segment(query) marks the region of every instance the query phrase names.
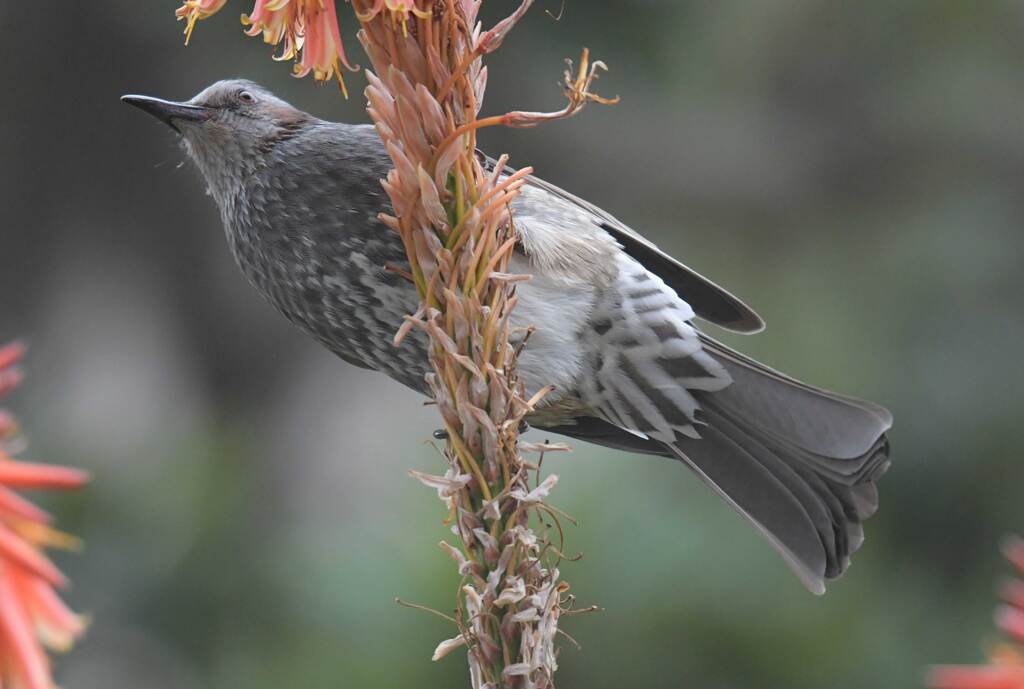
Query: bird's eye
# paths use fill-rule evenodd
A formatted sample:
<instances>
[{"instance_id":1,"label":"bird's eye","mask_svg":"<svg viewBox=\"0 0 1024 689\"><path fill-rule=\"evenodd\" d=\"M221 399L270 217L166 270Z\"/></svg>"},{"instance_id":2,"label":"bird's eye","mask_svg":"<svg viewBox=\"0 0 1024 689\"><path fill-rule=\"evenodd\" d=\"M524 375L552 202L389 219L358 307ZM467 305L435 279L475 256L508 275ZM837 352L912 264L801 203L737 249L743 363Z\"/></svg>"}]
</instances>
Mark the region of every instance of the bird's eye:
<instances>
[{"instance_id":1,"label":"bird's eye","mask_svg":"<svg viewBox=\"0 0 1024 689\"><path fill-rule=\"evenodd\" d=\"M240 91L237 97L240 102L246 104L250 104L255 102L255 97L248 91Z\"/></svg>"}]
</instances>

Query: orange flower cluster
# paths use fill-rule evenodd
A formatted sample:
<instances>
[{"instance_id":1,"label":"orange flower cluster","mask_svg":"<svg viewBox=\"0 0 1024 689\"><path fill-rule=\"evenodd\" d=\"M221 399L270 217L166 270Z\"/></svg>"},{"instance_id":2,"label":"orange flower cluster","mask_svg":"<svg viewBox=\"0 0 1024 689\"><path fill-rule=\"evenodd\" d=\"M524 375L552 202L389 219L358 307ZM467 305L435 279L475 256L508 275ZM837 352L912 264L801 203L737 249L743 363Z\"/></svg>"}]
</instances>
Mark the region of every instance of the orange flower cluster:
<instances>
[{"instance_id":1,"label":"orange flower cluster","mask_svg":"<svg viewBox=\"0 0 1024 689\"><path fill-rule=\"evenodd\" d=\"M77 540L50 527L51 516L18 494L15 490L72 489L81 486L87 479L85 473L74 469L15 461L9 454L17 434L17 427L11 416L0 410L0 687L7 689L53 689L50 664L44 648L60 651L68 649L85 628L85 621L66 607L55 591L68 585L66 578L42 552L43 547L76 547ZM0 397L21 382L20 373L14 368L24 352L22 345L14 344L0 348Z\"/></svg>"},{"instance_id":2,"label":"orange flower cluster","mask_svg":"<svg viewBox=\"0 0 1024 689\"><path fill-rule=\"evenodd\" d=\"M247 28L245 33L250 36L262 36L265 42L272 45L282 45L281 53L274 59L295 61L294 74L300 78L312 72L315 79L323 81L336 78L343 92L348 96L341 67L354 71L347 58L341 36L334 0L257 0L250 15L242 15L241 21ZM187 21L186 44L197 21L210 17L225 6L227 0L187 0L175 13L178 18ZM398 4L405 4L412 0L397 0ZM395 4L396 0L387 0L388 4Z\"/></svg>"},{"instance_id":3,"label":"orange flower cluster","mask_svg":"<svg viewBox=\"0 0 1024 689\"><path fill-rule=\"evenodd\" d=\"M996 625L1006 634L1008 640L994 647L990 654L990 664L981 666L942 666L931 669L927 682L930 689L1024 689L1024 580L1017 579L1006 582L1001 591L1005 604L999 607L995 616ZM1024 539L1012 538L1004 546L1004 552L1007 558L1017 569L1020 576L1024 577Z\"/></svg>"}]
</instances>

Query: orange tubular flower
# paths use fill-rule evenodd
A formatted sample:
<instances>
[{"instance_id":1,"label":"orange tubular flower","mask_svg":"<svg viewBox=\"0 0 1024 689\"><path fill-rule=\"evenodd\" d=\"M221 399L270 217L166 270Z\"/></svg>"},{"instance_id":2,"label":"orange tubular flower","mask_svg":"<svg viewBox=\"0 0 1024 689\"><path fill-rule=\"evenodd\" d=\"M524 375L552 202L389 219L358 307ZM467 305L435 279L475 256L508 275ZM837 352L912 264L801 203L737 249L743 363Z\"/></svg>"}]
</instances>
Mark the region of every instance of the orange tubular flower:
<instances>
[{"instance_id":1,"label":"orange tubular flower","mask_svg":"<svg viewBox=\"0 0 1024 689\"><path fill-rule=\"evenodd\" d=\"M185 42L187 46L193 30L197 21L207 18L211 16L223 8L228 0L185 0L184 4L176 10L175 14L178 19L188 21L184 32L186 37Z\"/></svg>"},{"instance_id":2,"label":"orange tubular flower","mask_svg":"<svg viewBox=\"0 0 1024 689\"><path fill-rule=\"evenodd\" d=\"M301 62L293 69L296 76L303 77L312 71L316 80L329 80L332 76L336 77L343 92L347 98L347 90L343 77L341 67L354 71L347 58L341 38L334 0L293 0L299 3L300 8L299 17L303 35L301 43L302 51Z\"/></svg>"},{"instance_id":3,"label":"orange tubular flower","mask_svg":"<svg viewBox=\"0 0 1024 689\"><path fill-rule=\"evenodd\" d=\"M41 551L46 546L73 547L78 543L75 539L52 529L50 516L14 491L26 489L72 489L80 486L88 479L84 472L68 468L27 463L11 459L5 447L17 432L16 424L6 413L0 412L0 687L15 689L53 689L49 660L43 647L59 651L68 649L85 628L84 620L69 610L54 591L67 585L65 577ZM0 396L20 382L20 376L14 367L25 351L19 344L0 347Z\"/></svg>"},{"instance_id":4,"label":"orange tubular flower","mask_svg":"<svg viewBox=\"0 0 1024 689\"><path fill-rule=\"evenodd\" d=\"M296 20L296 4L290 0L257 0L251 15L242 15L241 22L249 28L244 32L250 36L262 35L265 43L276 45L284 41L284 46L281 56L274 58L281 60L294 58L298 49L298 40L297 33L299 29Z\"/></svg>"},{"instance_id":5,"label":"orange tubular flower","mask_svg":"<svg viewBox=\"0 0 1024 689\"><path fill-rule=\"evenodd\" d=\"M1006 603L998 609L995 617L997 625L1009 637L1009 641L998 646L991 653L991 664L982 666L944 666L933 668L929 674L928 685L931 689L1024 689L1024 580L1011 580L1002 588L1002 595ZM1004 546L1004 554L1017 569L1020 575L1024 577L1024 540L1012 537Z\"/></svg>"},{"instance_id":6,"label":"orange tubular flower","mask_svg":"<svg viewBox=\"0 0 1024 689\"><path fill-rule=\"evenodd\" d=\"M336 78L344 95L348 95L341 67L353 72L357 69L351 66L345 53L336 12L335 0L256 0L252 13L240 17L248 36L262 35L264 42L273 45L283 44L281 54L275 60L298 60L293 71L300 78L312 72L315 79L324 81ZM189 21L186 30L186 44L197 21L207 18L221 9L227 0L186 0L176 12L176 17ZM380 0L372 15L385 8L402 16L403 25L408 11L420 16L431 16L416 8L416 0Z\"/></svg>"}]
</instances>

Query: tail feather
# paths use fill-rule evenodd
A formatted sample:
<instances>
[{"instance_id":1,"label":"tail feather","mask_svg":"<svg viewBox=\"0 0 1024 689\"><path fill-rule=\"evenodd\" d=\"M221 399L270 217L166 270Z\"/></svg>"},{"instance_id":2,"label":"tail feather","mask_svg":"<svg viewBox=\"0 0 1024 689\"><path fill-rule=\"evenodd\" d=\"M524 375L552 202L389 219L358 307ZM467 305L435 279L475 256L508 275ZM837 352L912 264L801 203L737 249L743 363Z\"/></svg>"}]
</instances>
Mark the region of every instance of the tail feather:
<instances>
[{"instance_id":1,"label":"tail feather","mask_svg":"<svg viewBox=\"0 0 1024 689\"><path fill-rule=\"evenodd\" d=\"M700 337L703 348L722 364L733 379L733 384L717 393L716 402L750 424L795 446L834 462L862 458L892 425L891 413L872 403L848 397L805 384L745 356L701 333Z\"/></svg>"},{"instance_id":2,"label":"tail feather","mask_svg":"<svg viewBox=\"0 0 1024 689\"><path fill-rule=\"evenodd\" d=\"M878 509L878 495L875 482L889 467L889 445L885 434L891 424L891 415L879 406L805 385L738 354L707 338L704 347L723 364L733 378L733 385L714 394L697 393L706 426L700 427L700 439L680 437L667 448L686 462L732 504L736 510L763 531L810 590L822 594L826 580L840 576L850 565L850 557L864 541L862 522ZM803 510L804 520L794 517L793 502Z\"/></svg>"},{"instance_id":3,"label":"tail feather","mask_svg":"<svg viewBox=\"0 0 1024 689\"><path fill-rule=\"evenodd\" d=\"M800 472L744 429L705 407L707 426L702 429L699 441L681 437L670 448L715 489L728 498L729 503L761 531L771 535L770 541L785 558L803 582L816 594L824 591L820 573L834 568L833 556L843 547L843 535L835 529L835 515Z\"/></svg>"},{"instance_id":4,"label":"tail feather","mask_svg":"<svg viewBox=\"0 0 1024 689\"><path fill-rule=\"evenodd\" d=\"M804 505L772 470L764 466L753 456L719 430L712 428L707 430L702 440L690 442L684 437L675 445L665 444L668 450L688 464L701 479L757 529L783 557L803 583L814 593L824 593L824 587L819 573L826 568L825 551L820 545L819 531ZM790 538L790 534L814 534L814 539Z\"/></svg>"},{"instance_id":5,"label":"tail feather","mask_svg":"<svg viewBox=\"0 0 1024 689\"><path fill-rule=\"evenodd\" d=\"M824 593L826 581L840 576L850 565L850 557L864 542L863 522L879 508L876 482L890 466L887 433L893 418L883 407L804 384L748 358L701 334L703 349L729 373L733 383L719 391L692 391L699 406L695 438L677 432L673 442L664 442L626 430L612 422L594 417L578 417L571 425L550 426L546 429L614 448L680 458L742 516L755 526L782 556L805 585L816 594Z\"/></svg>"}]
</instances>

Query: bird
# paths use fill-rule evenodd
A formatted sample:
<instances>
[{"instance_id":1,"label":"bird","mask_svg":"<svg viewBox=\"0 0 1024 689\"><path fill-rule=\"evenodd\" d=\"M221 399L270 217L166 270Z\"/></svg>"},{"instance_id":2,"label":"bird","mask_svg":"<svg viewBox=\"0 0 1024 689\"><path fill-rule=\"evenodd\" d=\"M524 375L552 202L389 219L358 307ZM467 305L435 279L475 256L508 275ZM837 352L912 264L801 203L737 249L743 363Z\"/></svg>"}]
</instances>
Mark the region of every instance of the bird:
<instances>
[{"instance_id":1,"label":"bird","mask_svg":"<svg viewBox=\"0 0 1024 689\"><path fill-rule=\"evenodd\" d=\"M528 418L530 426L619 450L676 459L690 468L768 541L812 593L824 594L826 582L842 575L864 540L863 522L878 509L877 481L890 465L891 414L881 406L805 384L735 351L699 329L698 319L734 332L750 334L763 330L764 320L742 300L678 261L604 210L536 177L530 177L512 206L518 243L509 270L532 278L518 285L512 326L533 331L519 358L518 372L528 394L552 384L554 389ZM231 255L249 282L284 317L347 363L383 373L421 394L427 394L428 350L424 336L410 336L395 346L394 333L419 304L416 288L393 267L409 266L400 236L381 222L379 214L394 212L380 182L393 165L373 125L328 122L300 110L250 80L232 79L216 82L185 102L128 94L121 100L156 117L175 131L219 210Z\"/></svg>"}]
</instances>

